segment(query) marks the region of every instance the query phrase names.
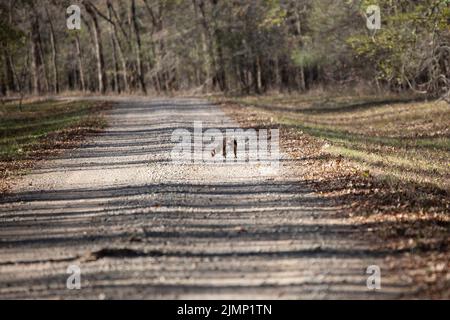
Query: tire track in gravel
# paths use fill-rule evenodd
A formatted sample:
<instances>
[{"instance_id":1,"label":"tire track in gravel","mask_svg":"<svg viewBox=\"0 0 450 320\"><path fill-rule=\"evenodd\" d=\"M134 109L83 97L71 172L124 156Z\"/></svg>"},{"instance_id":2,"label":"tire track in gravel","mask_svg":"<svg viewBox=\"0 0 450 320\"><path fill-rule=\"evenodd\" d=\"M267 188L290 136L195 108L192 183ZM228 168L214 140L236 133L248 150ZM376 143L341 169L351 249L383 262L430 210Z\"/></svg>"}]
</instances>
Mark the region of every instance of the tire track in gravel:
<instances>
[{"instance_id":1,"label":"tire track in gravel","mask_svg":"<svg viewBox=\"0 0 450 320\"><path fill-rule=\"evenodd\" d=\"M398 270L391 270L385 260L400 253L379 250L367 237L364 226L355 225L334 215L340 210L333 201L313 192L309 182L302 179L302 170L293 159L283 156L277 173L249 163L237 166L193 164L177 165L171 162L170 155L173 145L170 138L174 129L192 127L194 121L202 121L205 128L233 128L238 126L217 107L203 100L186 99L104 98L116 102L109 115L110 125L102 134L92 137L80 147L58 158L44 162L30 174L17 181L12 194L0 203L0 298L230 298L234 299L249 298L395 298L413 292L413 285ZM374 263L382 268L382 289L374 293L366 288L366 268ZM81 268L82 290L66 290L66 269L71 264L77 264Z\"/></svg>"}]
</instances>

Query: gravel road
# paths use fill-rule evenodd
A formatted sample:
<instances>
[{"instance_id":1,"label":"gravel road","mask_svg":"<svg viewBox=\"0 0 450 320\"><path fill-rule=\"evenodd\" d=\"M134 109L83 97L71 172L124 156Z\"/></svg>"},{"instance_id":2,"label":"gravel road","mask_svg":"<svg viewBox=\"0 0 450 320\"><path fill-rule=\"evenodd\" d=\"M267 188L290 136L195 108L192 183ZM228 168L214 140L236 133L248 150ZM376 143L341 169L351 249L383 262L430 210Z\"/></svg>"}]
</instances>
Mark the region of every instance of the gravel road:
<instances>
[{"instance_id":1,"label":"gravel road","mask_svg":"<svg viewBox=\"0 0 450 320\"><path fill-rule=\"evenodd\" d=\"M176 165L171 160L171 134L177 128L192 128L194 121L202 121L204 128L233 128L237 125L217 107L198 99L114 98L114 105L108 116L111 124L102 134L90 137L81 147L59 157L42 163L29 174L17 180L11 195L0 202L0 298L104 299L155 298L205 299L214 298L246 299L397 298L413 292L411 280L402 276L401 270L392 269L387 262L394 254L375 246L369 232L362 226L353 224L335 214L341 209L332 200L315 193L301 175L309 168L299 167L295 160L283 155L278 171L256 164L227 165L195 164ZM381 267L381 290L368 290L366 269L370 264ZM67 268L71 265L79 266L81 273L81 290L70 290L66 288Z\"/></svg>"}]
</instances>

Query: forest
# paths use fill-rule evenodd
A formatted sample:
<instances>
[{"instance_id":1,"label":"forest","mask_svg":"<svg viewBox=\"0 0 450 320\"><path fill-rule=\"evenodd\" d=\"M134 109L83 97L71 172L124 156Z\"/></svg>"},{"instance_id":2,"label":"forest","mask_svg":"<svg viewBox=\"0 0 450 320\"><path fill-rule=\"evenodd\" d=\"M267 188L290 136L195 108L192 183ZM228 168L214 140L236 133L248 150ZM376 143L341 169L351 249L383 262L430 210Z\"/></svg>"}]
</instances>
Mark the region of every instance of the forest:
<instances>
[{"instance_id":1,"label":"forest","mask_svg":"<svg viewBox=\"0 0 450 320\"><path fill-rule=\"evenodd\" d=\"M0 86L2 95L33 94L44 95L70 91L112 93L160 94L182 92L197 94L220 92L231 94L260 94L270 92L304 92L317 87L333 88L361 86L380 91L410 92L428 97L449 99L450 75L450 4L448 0L371 0L322 1L304 0L231 0L136 0L126 1L104 0L63 1L1 0L0 5ZM381 29L369 30L366 26L366 7L374 2L381 8ZM81 30L69 30L66 25L67 8L75 3L81 10Z\"/></svg>"}]
</instances>

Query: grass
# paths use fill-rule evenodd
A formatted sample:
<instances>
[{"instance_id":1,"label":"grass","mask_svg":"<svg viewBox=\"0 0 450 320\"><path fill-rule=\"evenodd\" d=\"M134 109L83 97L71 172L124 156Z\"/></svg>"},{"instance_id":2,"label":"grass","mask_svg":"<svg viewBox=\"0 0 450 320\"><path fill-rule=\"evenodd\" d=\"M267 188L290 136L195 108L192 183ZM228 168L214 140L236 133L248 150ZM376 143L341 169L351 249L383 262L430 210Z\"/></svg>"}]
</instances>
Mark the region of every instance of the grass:
<instances>
[{"instance_id":1,"label":"grass","mask_svg":"<svg viewBox=\"0 0 450 320\"><path fill-rule=\"evenodd\" d=\"M273 118L273 122L283 126L296 129L307 134L327 141L327 152L348 158L357 163L372 174L391 182L404 182L426 187L449 191L450 183L450 106L444 102L428 102L401 96L378 97L374 96L345 96L321 94L317 95L296 96L288 95L232 98L227 100L249 108L249 112L268 112Z\"/></svg>"},{"instance_id":2,"label":"grass","mask_svg":"<svg viewBox=\"0 0 450 320\"><path fill-rule=\"evenodd\" d=\"M28 151L35 149L39 142L50 134L71 128L76 128L101 127L105 124L100 120L94 121L92 114L96 109L99 103L80 101L73 102L65 101L38 101L20 106L16 103L8 103L0 106L0 160L5 161L16 160L26 157Z\"/></svg>"},{"instance_id":3,"label":"grass","mask_svg":"<svg viewBox=\"0 0 450 320\"><path fill-rule=\"evenodd\" d=\"M87 133L99 130L107 126L101 112L107 107L103 103L87 101L65 101L47 100L31 102L20 105L14 100L0 105L0 191L4 192L8 189L6 180L13 175L31 167L38 160L65 149L73 148L80 142Z\"/></svg>"}]
</instances>

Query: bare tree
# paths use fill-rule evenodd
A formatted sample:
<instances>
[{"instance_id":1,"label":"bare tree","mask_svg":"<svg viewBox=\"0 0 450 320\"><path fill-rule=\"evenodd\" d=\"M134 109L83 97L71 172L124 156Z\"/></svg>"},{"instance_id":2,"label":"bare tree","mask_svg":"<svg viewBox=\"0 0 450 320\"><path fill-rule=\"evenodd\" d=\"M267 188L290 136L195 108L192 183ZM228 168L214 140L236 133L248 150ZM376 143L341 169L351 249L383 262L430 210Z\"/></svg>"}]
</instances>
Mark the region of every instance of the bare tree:
<instances>
[{"instance_id":1,"label":"bare tree","mask_svg":"<svg viewBox=\"0 0 450 320\"><path fill-rule=\"evenodd\" d=\"M50 30L50 39L52 51L52 55L53 75L53 88L55 93L59 93L60 89L59 88L59 76L57 59L58 51L56 41L55 31L51 17L47 6L45 6L48 22Z\"/></svg>"},{"instance_id":2,"label":"bare tree","mask_svg":"<svg viewBox=\"0 0 450 320\"><path fill-rule=\"evenodd\" d=\"M74 41L75 45L77 61L78 68L79 74L80 85L82 92L86 91L85 79L85 75L83 65L83 60L82 55L80 41L79 36L76 32Z\"/></svg>"},{"instance_id":3,"label":"bare tree","mask_svg":"<svg viewBox=\"0 0 450 320\"><path fill-rule=\"evenodd\" d=\"M102 93L106 92L107 86L104 57L102 41L101 36L101 29L97 18L97 14L90 1L83 1L84 6L92 21L92 34L94 43L97 66L98 91Z\"/></svg>"},{"instance_id":4,"label":"bare tree","mask_svg":"<svg viewBox=\"0 0 450 320\"><path fill-rule=\"evenodd\" d=\"M142 48L140 33L139 29L138 20L136 13L136 5L135 0L131 0L131 16L132 24L136 42L136 46L135 50L136 50L137 73L137 74L140 85L140 87L143 92L143 93L147 94L147 90L144 77L143 65L142 61L141 52Z\"/></svg>"}]
</instances>

